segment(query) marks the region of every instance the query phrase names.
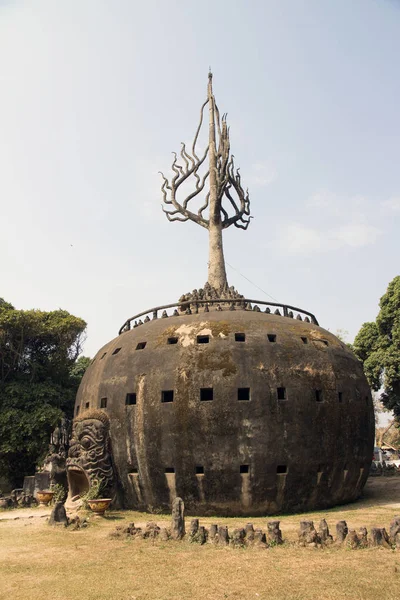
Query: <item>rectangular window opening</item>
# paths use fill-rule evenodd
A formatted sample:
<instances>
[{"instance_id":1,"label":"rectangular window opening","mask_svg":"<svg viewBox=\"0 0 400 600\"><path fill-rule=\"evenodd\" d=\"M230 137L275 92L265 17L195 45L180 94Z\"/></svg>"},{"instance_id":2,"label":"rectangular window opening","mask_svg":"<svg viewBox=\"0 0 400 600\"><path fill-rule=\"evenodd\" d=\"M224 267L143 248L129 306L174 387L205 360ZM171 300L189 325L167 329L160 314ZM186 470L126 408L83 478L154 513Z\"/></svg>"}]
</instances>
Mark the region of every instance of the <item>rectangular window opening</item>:
<instances>
[{"instance_id":1,"label":"rectangular window opening","mask_svg":"<svg viewBox=\"0 0 400 600\"><path fill-rule=\"evenodd\" d=\"M322 390L315 390L315 398L316 402L321 402L323 401L323 397Z\"/></svg>"},{"instance_id":2,"label":"rectangular window opening","mask_svg":"<svg viewBox=\"0 0 400 600\"><path fill-rule=\"evenodd\" d=\"M126 396L125 404L128 406L135 405L136 403L136 393L127 393Z\"/></svg>"},{"instance_id":3,"label":"rectangular window opening","mask_svg":"<svg viewBox=\"0 0 400 600\"><path fill-rule=\"evenodd\" d=\"M174 345L178 343L178 337L170 337L169 339L168 337L167 344L170 345Z\"/></svg>"},{"instance_id":4,"label":"rectangular window opening","mask_svg":"<svg viewBox=\"0 0 400 600\"><path fill-rule=\"evenodd\" d=\"M121 347L117 348L112 352L112 355L115 355L119 353L121 349Z\"/></svg>"},{"instance_id":5,"label":"rectangular window opening","mask_svg":"<svg viewBox=\"0 0 400 600\"><path fill-rule=\"evenodd\" d=\"M174 474L175 472L175 468L173 467L166 467L165 469L165 473L168 474Z\"/></svg>"},{"instance_id":6,"label":"rectangular window opening","mask_svg":"<svg viewBox=\"0 0 400 600\"><path fill-rule=\"evenodd\" d=\"M100 403L100 408L106 408L107 406L107 398L105 397L106 398L101 398Z\"/></svg>"},{"instance_id":7,"label":"rectangular window opening","mask_svg":"<svg viewBox=\"0 0 400 600\"><path fill-rule=\"evenodd\" d=\"M77 404L75 414L78 415L80 410L80 406L78 405Z\"/></svg>"},{"instance_id":8,"label":"rectangular window opening","mask_svg":"<svg viewBox=\"0 0 400 600\"><path fill-rule=\"evenodd\" d=\"M90 403L88 402L86 402L85 405L85 409L88 409L90 407Z\"/></svg>"},{"instance_id":9,"label":"rectangular window opening","mask_svg":"<svg viewBox=\"0 0 400 600\"><path fill-rule=\"evenodd\" d=\"M238 388L238 397L237 395L238 401L249 401L250 399L250 388Z\"/></svg>"},{"instance_id":10,"label":"rectangular window opening","mask_svg":"<svg viewBox=\"0 0 400 600\"><path fill-rule=\"evenodd\" d=\"M195 471L197 475L200 475L204 474L204 466L196 466L195 469Z\"/></svg>"},{"instance_id":11,"label":"rectangular window opening","mask_svg":"<svg viewBox=\"0 0 400 600\"><path fill-rule=\"evenodd\" d=\"M173 402L174 398L174 391L172 390L163 390L161 394L161 401L162 403L166 403Z\"/></svg>"},{"instance_id":12,"label":"rectangular window opening","mask_svg":"<svg viewBox=\"0 0 400 600\"><path fill-rule=\"evenodd\" d=\"M138 474L138 468L136 467L131 467L130 473L128 474L133 475Z\"/></svg>"},{"instance_id":13,"label":"rectangular window opening","mask_svg":"<svg viewBox=\"0 0 400 600\"><path fill-rule=\"evenodd\" d=\"M197 343L200 344L205 344L209 343L209 336L207 335L198 335L197 338Z\"/></svg>"},{"instance_id":14,"label":"rectangular window opening","mask_svg":"<svg viewBox=\"0 0 400 600\"><path fill-rule=\"evenodd\" d=\"M245 342L246 337L244 333L235 333L235 341L238 342Z\"/></svg>"},{"instance_id":15,"label":"rectangular window opening","mask_svg":"<svg viewBox=\"0 0 400 600\"><path fill-rule=\"evenodd\" d=\"M276 334L267 334L267 335L269 342L276 342L276 338L277 338Z\"/></svg>"},{"instance_id":16,"label":"rectangular window opening","mask_svg":"<svg viewBox=\"0 0 400 600\"><path fill-rule=\"evenodd\" d=\"M343 392L339 391L338 394L338 399L339 403L342 403L343 399Z\"/></svg>"},{"instance_id":17,"label":"rectangular window opening","mask_svg":"<svg viewBox=\"0 0 400 600\"><path fill-rule=\"evenodd\" d=\"M107 352L104 352L100 359L101 360L106 356Z\"/></svg>"},{"instance_id":18,"label":"rectangular window opening","mask_svg":"<svg viewBox=\"0 0 400 600\"><path fill-rule=\"evenodd\" d=\"M277 390L277 396L278 400L285 400L287 399L286 388L284 387L278 387Z\"/></svg>"},{"instance_id":19,"label":"rectangular window opening","mask_svg":"<svg viewBox=\"0 0 400 600\"><path fill-rule=\"evenodd\" d=\"M287 470L287 465L278 465L277 468L277 474L286 474L288 469Z\"/></svg>"},{"instance_id":20,"label":"rectangular window opening","mask_svg":"<svg viewBox=\"0 0 400 600\"><path fill-rule=\"evenodd\" d=\"M203 401L212 401L213 399L213 388L201 388L200 391L200 400Z\"/></svg>"},{"instance_id":21,"label":"rectangular window opening","mask_svg":"<svg viewBox=\"0 0 400 600\"><path fill-rule=\"evenodd\" d=\"M147 343L148 342L139 342L136 347L136 350L141 350L145 348Z\"/></svg>"},{"instance_id":22,"label":"rectangular window opening","mask_svg":"<svg viewBox=\"0 0 400 600\"><path fill-rule=\"evenodd\" d=\"M249 465L240 465L240 473L243 474L249 473Z\"/></svg>"},{"instance_id":23,"label":"rectangular window opening","mask_svg":"<svg viewBox=\"0 0 400 600\"><path fill-rule=\"evenodd\" d=\"M301 341L302 339L303 344L307 344L308 342L308 338L306 337L301 337Z\"/></svg>"}]
</instances>

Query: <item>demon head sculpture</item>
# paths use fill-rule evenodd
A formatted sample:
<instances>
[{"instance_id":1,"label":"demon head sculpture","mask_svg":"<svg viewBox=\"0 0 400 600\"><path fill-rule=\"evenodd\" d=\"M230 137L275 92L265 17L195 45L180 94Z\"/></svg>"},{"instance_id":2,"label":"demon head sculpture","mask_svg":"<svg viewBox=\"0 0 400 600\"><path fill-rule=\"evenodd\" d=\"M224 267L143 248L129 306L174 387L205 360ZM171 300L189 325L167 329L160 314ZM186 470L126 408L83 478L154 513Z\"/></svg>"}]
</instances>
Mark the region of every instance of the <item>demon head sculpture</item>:
<instances>
[{"instance_id":1,"label":"demon head sculpture","mask_svg":"<svg viewBox=\"0 0 400 600\"><path fill-rule=\"evenodd\" d=\"M94 409L85 411L74 419L72 434L67 460L68 496L66 504L70 508L77 508L81 503L81 497L88 492L91 486L97 481L101 481L101 493L103 497L112 493L114 480L109 429L110 423L107 414L103 411Z\"/></svg>"}]
</instances>

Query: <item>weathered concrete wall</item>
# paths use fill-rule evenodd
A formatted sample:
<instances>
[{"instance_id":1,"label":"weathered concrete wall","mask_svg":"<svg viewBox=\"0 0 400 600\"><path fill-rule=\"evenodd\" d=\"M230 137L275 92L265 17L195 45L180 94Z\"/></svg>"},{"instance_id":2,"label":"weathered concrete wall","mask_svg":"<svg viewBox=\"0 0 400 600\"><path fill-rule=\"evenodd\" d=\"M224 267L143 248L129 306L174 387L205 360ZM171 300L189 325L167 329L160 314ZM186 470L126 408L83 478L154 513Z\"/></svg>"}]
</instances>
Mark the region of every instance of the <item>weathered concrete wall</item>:
<instances>
[{"instance_id":1,"label":"weathered concrete wall","mask_svg":"<svg viewBox=\"0 0 400 600\"><path fill-rule=\"evenodd\" d=\"M174 496L183 496L188 512L199 514L264 514L326 507L356 499L364 486L372 459L374 435L374 418L371 394L360 364L344 344L329 332L312 324L274 315L238 310L178 316L152 321L119 336L100 350L83 378L77 397L75 411L104 406L110 416L113 455L126 507L168 508ZM200 388L212 388L213 399L205 402L200 399ZM238 388L250 388L250 400L238 400ZM162 402L162 391L173 391L173 402ZM127 394L136 394L135 404L126 405ZM209 343L197 343L197 335L209 336ZM245 341L235 341L235 333L245 334ZM178 338L178 344L168 344L168 338ZM141 342L147 343L143 349L136 349Z\"/></svg>"}]
</instances>

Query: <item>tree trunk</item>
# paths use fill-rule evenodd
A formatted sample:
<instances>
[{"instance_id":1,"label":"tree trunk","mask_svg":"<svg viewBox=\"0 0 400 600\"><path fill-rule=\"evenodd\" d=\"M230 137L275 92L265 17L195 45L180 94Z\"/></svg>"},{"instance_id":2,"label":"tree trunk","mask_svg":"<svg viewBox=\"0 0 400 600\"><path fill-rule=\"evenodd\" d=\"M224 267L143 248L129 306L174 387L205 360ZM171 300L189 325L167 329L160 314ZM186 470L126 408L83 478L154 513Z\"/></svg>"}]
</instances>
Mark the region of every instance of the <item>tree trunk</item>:
<instances>
[{"instance_id":1,"label":"tree trunk","mask_svg":"<svg viewBox=\"0 0 400 600\"><path fill-rule=\"evenodd\" d=\"M220 291L224 290L227 286L227 280L224 257L221 224L213 224L210 217L209 234L209 252L208 275L208 283L213 287Z\"/></svg>"},{"instance_id":2,"label":"tree trunk","mask_svg":"<svg viewBox=\"0 0 400 600\"><path fill-rule=\"evenodd\" d=\"M227 281L223 249L221 218L221 202L218 198L217 167L216 137L215 132L215 102L212 90L212 77L209 76L208 92L209 106L209 174L210 187L209 210L209 252L208 275L208 283L213 287L220 291L224 290L227 286Z\"/></svg>"}]
</instances>

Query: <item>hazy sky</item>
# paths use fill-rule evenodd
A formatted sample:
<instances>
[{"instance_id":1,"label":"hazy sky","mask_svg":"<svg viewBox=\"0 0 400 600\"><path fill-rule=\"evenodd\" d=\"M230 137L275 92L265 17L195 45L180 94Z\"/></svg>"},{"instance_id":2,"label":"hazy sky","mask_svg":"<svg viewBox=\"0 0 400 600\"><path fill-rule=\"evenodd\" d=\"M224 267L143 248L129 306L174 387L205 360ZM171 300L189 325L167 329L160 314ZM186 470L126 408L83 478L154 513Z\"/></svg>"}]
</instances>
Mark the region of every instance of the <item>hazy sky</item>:
<instances>
[{"instance_id":1,"label":"hazy sky","mask_svg":"<svg viewBox=\"0 0 400 600\"><path fill-rule=\"evenodd\" d=\"M380 0L145 0L0 0L0 295L19 308L65 309L89 322L85 353L91 355L117 334L120 325L137 311L177 300L181 294L203 285L207 277L207 231L192 223L169 224L162 213L159 170L169 171L172 150L193 136L206 92L208 66L213 66L215 94L221 110L228 112L232 149L251 196L252 221L247 233L231 227L225 234L226 261L277 300L314 312L324 328L349 330L351 339L364 321L376 318L378 301L391 279L400 272L400 126L399 113L400 1ZM229 283L248 297L269 298L228 266Z\"/></svg>"}]
</instances>

